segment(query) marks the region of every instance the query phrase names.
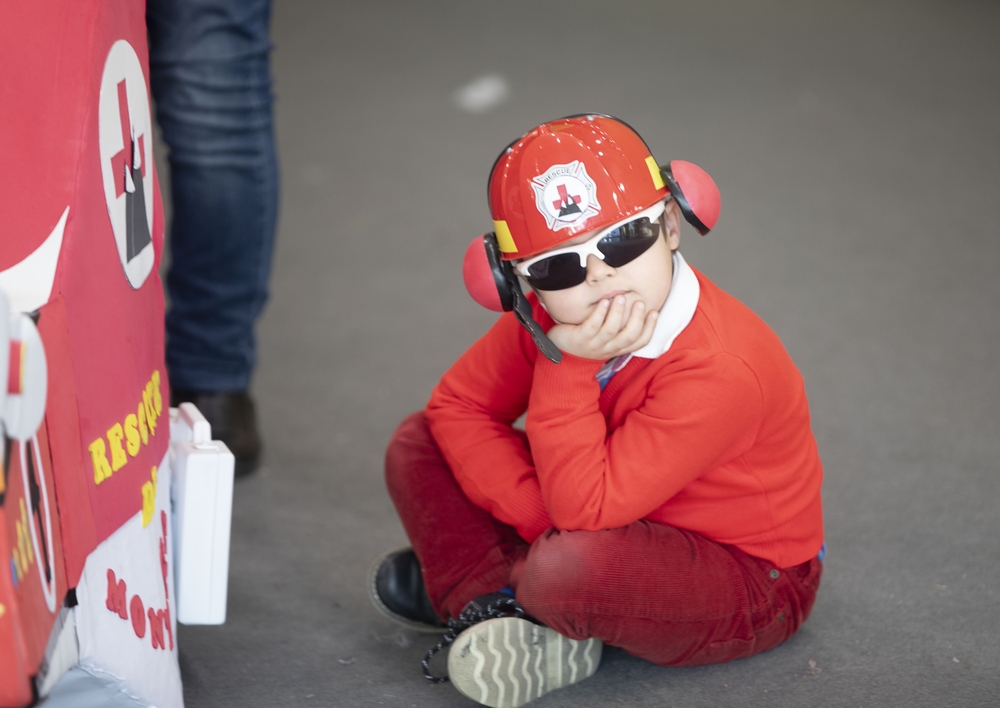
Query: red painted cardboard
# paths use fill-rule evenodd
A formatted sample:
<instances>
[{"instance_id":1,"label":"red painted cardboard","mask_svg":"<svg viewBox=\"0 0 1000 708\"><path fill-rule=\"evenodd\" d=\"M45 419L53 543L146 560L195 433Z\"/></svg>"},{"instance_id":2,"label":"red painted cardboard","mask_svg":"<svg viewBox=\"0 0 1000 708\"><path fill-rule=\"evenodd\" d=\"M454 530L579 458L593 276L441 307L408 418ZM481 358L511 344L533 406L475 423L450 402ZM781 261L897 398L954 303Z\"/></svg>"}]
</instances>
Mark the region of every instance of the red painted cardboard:
<instances>
[{"instance_id":1,"label":"red painted cardboard","mask_svg":"<svg viewBox=\"0 0 1000 708\"><path fill-rule=\"evenodd\" d=\"M22 635L19 609L15 598L10 573L10 545L7 533L7 521L3 506L0 506L0 563L4 564L0 571L0 658L0 708L13 708L30 704L32 697L32 690L29 669L26 659L27 654Z\"/></svg>"},{"instance_id":2,"label":"red painted cardboard","mask_svg":"<svg viewBox=\"0 0 1000 708\"><path fill-rule=\"evenodd\" d=\"M3 503L6 519L6 536L8 540L5 555L8 560L4 569L13 587L13 599L17 606L25 653L23 657L27 667L37 667L41 661L55 619L66 593L61 531L58 516L47 433L43 424L32 441L25 443L10 441L9 465L7 469L7 489Z\"/></svg>"},{"instance_id":3,"label":"red painted cardboard","mask_svg":"<svg viewBox=\"0 0 1000 708\"><path fill-rule=\"evenodd\" d=\"M28 678L36 673L56 614L70 588L77 586L89 555L143 509L143 486L155 479L154 469L165 460L169 442L169 390L164 363L163 296L158 271L163 245L163 215L152 147L144 3L127 0L36 0L29 3L5 3L0 11L0 127L0 150L5 162L0 174L0 220L4 225L0 272L26 262L46 240L64 213L68 213L59 254L47 274L54 277L48 304L39 303L38 327L47 353L49 381L45 420L30 451L39 455L33 466L52 516L43 544L50 576L40 571L35 543L30 561L23 555L25 530L35 523L35 536L40 536L39 516L27 502L19 448L12 451L0 513L0 664L0 705L26 705L32 697ZM116 561L128 562L129 544L114 545Z\"/></svg>"},{"instance_id":4,"label":"red painted cardboard","mask_svg":"<svg viewBox=\"0 0 1000 708\"><path fill-rule=\"evenodd\" d=\"M50 443L49 445L64 552L67 587L76 587L87 556L97 545L96 532L82 449L76 391L70 352L69 327L63 297L57 297L41 309L37 325L45 349L49 373L45 421Z\"/></svg>"},{"instance_id":5,"label":"red painted cardboard","mask_svg":"<svg viewBox=\"0 0 1000 708\"><path fill-rule=\"evenodd\" d=\"M0 149L4 165L0 173L0 223L6 224L0 253L0 271L22 260L37 247L52 230L66 207L72 202L77 183L80 146L86 139L82 119L91 100L87 83L81 79L90 72L89 46L97 9L95 2L72 3L55 0L35 0L24 3L4 3L0 12L0 64L3 68L3 79L0 83Z\"/></svg>"},{"instance_id":6,"label":"red painted cardboard","mask_svg":"<svg viewBox=\"0 0 1000 708\"><path fill-rule=\"evenodd\" d=\"M54 288L64 299L69 328L69 338L80 423L81 450L99 543L142 508L141 488L168 449L169 433L166 414L169 397L164 363L163 294L157 270L163 243L162 205L154 198L152 241L155 258L152 270L138 289L133 289L124 272L111 226L103 184L99 139L98 101L105 62L116 41L126 39L138 55L147 98L149 94L144 9L141 3L105 2L96 4L89 57L83 57L90 70L83 79L88 88L89 108L84 118L77 187L66 229L61 265ZM107 435L114 426L128 427L128 415L138 415L146 388L154 376L159 379L153 395L159 403L159 418L134 457L128 454L126 464L103 478L95 467L91 446L102 439L110 462L112 442ZM148 160L154 194L158 196L158 184L152 160ZM152 145L152 135L145 135L145 144Z\"/></svg>"},{"instance_id":7,"label":"red painted cardboard","mask_svg":"<svg viewBox=\"0 0 1000 708\"><path fill-rule=\"evenodd\" d=\"M69 212L51 298L63 298L71 374L55 374L73 382L79 423L79 452L94 519L94 541L99 543L142 507L141 489L168 446L167 383L163 355L163 295L157 269L163 247L163 219L152 149L144 4L121 0L106 2L26 2L6 9L0 25L0 64L6 67L0 104L0 149L8 162L0 175L0 212L7 226L0 270L18 262L44 241L68 205ZM109 214L127 198L122 169L133 166L142 192L151 195L151 227L138 245L151 241L150 269L138 279L130 275ZM137 71L102 85L113 50L133 57ZM130 421L143 442L118 465L112 454L128 442ZM105 181L111 171L118 190L108 197ZM72 576L80 574L79 549L73 549ZM102 90L116 106L102 115ZM106 474L98 448L102 441L111 472ZM69 460L69 453L59 451L56 460ZM90 544L89 529L84 529L85 547ZM142 199L134 202L146 214Z\"/></svg>"}]
</instances>

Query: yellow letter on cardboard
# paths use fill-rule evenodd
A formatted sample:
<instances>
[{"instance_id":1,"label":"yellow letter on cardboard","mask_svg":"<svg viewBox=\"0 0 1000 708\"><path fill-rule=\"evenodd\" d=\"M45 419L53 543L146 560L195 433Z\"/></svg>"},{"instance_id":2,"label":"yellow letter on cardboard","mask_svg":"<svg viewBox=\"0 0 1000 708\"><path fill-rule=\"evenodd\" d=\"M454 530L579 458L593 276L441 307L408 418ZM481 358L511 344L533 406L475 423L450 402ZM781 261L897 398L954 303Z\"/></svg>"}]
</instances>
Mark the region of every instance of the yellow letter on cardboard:
<instances>
[{"instance_id":1,"label":"yellow letter on cardboard","mask_svg":"<svg viewBox=\"0 0 1000 708\"><path fill-rule=\"evenodd\" d=\"M143 445L148 444L149 434L146 422L146 409L144 404L140 402L137 409L138 425L138 429Z\"/></svg>"},{"instance_id":2,"label":"yellow letter on cardboard","mask_svg":"<svg viewBox=\"0 0 1000 708\"><path fill-rule=\"evenodd\" d=\"M137 427L138 423L137 416L131 413L126 416L124 423L124 431L126 442L126 447L128 454L132 457L137 456L140 449L140 439Z\"/></svg>"},{"instance_id":3,"label":"yellow letter on cardboard","mask_svg":"<svg viewBox=\"0 0 1000 708\"><path fill-rule=\"evenodd\" d=\"M155 415L160 416L162 412L162 397L160 389L160 372L155 369L152 375L153 389L153 400Z\"/></svg>"},{"instance_id":4,"label":"yellow letter on cardboard","mask_svg":"<svg viewBox=\"0 0 1000 708\"><path fill-rule=\"evenodd\" d=\"M116 472L129 461L122 446L122 439L124 435L122 427L120 423L115 423L107 432L107 437L110 448L111 456L111 468L112 472Z\"/></svg>"},{"instance_id":5,"label":"yellow letter on cardboard","mask_svg":"<svg viewBox=\"0 0 1000 708\"><path fill-rule=\"evenodd\" d=\"M91 454L94 473L94 478L95 484L99 484L112 475L112 470L106 456L106 447L103 438L98 438L87 447Z\"/></svg>"},{"instance_id":6,"label":"yellow letter on cardboard","mask_svg":"<svg viewBox=\"0 0 1000 708\"><path fill-rule=\"evenodd\" d=\"M156 413L153 401L153 386L152 381L147 383L142 395L143 401L142 405L146 408L146 420L149 430L150 435L155 435L156 423Z\"/></svg>"},{"instance_id":7,"label":"yellow letter on cardboard","mask_svg":"<svg viewBox=\"0 0 1000 708\"><path fill-rule=\"evenodd\" d=\"M152 519L155 512L155 504L157 480L157 467L153 466L151 472L151 480L144 483L141 488L142 496L142 526L146 528Z\"/></svg>"}]
</instances>

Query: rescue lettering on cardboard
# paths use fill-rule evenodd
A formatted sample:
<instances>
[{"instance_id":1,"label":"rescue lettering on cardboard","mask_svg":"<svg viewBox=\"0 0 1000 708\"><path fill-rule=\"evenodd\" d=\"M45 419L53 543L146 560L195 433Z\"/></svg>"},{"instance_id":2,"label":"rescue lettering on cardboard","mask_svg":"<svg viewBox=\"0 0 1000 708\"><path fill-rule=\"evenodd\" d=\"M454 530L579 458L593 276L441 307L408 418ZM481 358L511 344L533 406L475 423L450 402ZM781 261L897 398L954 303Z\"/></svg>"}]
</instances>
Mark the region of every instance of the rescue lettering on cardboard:
<instances>
[{"instance_id":1,"label":"rescue lettering on cardboard","mask_svg":"<svg viewBox=\"0 0 1000 708\"><path fill-rule=\"evenodd\" d=\"M87 446L91 456L95 484L99 485L127 464L130 458L136 457L144 445L148 445L151 437L155 435L159 419L163 411L163 400L160 388L161 374L155 369L142 391L136 412L126 414L121 422L115 422L107 431L106 436L98 438Z\"/></svg>"}]
</instances>

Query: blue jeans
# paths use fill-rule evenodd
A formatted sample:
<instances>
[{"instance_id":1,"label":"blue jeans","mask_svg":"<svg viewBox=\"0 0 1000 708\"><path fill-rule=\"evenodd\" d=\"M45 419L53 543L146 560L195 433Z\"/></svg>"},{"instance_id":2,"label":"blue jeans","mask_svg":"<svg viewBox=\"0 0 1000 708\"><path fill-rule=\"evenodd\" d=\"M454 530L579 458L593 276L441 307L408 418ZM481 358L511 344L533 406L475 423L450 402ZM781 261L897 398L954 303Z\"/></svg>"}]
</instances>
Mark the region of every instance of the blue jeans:
<instances>
[{"instance_id":1,"label":"blue jeans","mask_svg":"<svg viewBox=\"0 0 1000 708\"><path fill-rule=\"evenodd\" d=\"M269 32L270 0L148 0L147 11L150 51L150 80L157 116L169 153L173 214L170 236L172 262L166 280L171 306L166 318L167 340L166 360L173 388L207 391L246 391L255 362L254 323L266 302L278 204L278 170L273 130Z\"/></svg>"}]
</instances>

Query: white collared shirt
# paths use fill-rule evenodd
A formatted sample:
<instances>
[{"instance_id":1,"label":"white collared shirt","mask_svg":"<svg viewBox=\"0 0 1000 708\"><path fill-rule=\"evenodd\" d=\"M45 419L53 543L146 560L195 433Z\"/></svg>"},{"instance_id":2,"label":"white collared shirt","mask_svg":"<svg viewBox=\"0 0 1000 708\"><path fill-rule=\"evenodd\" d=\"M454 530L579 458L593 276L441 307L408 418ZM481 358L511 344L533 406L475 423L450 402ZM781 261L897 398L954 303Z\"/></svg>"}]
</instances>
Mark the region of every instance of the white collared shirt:
<instances>
[{"instance_id":1,"label":"white collared shirt","mask_svg":"<svg viewBox=\"0 0 1000 708\"><path fill-rule=\"evenodd\" d=\"M700 286L696 276L679 251L675 251L672 256L673 262L673 276L669 293L661 310L650 342L631 354L636 357L655 359L668 351L676 338L687 326L693 318L700 296Z\"/></svg>"}]
</instances>

